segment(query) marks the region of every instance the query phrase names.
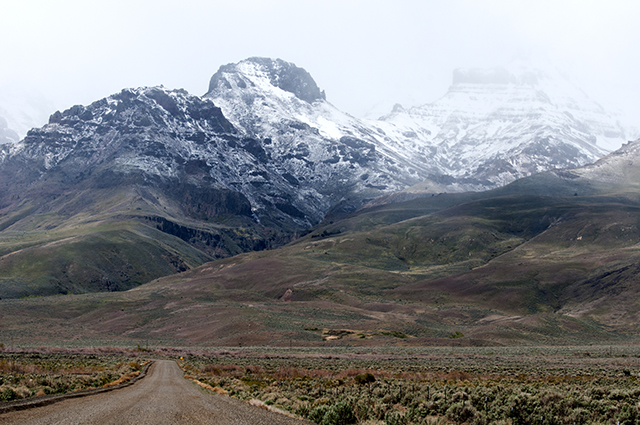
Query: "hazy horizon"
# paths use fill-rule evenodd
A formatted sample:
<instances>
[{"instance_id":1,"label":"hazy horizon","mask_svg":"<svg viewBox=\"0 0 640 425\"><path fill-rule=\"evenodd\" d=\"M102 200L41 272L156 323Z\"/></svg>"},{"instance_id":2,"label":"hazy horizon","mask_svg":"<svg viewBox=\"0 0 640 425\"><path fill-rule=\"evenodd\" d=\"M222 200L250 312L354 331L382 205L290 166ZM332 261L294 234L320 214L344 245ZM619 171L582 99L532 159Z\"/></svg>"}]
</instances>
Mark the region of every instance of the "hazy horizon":
<instances>
[{"instance_id":1,"label":"hazy horizon","mask_svg":"<svg viewBox=\"0 0 640 425\"><path fill-rule=\"evenodd\" d=\"M5 65L0 71L0 88L24 89L39 93L57 109L65 109L75 104L87 104L128 87L163 85L169 88L183 88L194 94L205 94L210 77L222 65L255 56L280 58L306 69L336 107L357 117L376 118L397 103L409 107L433 102L446 93L455 67L489 68L506 65L515 58L542 58L568 73L594 99L608 108L618 108L634 123L640 107L631 94L640 92L640 83L633 73L640 62L634 20L640 10L640 4L632 1L530 1L514 2L502 0L437 2L433 1L317 1L299 2L294 0L217 2L184 1L178 5L168 1L109 1L86 2L68 0L52 3L41 0L8 1L0 21Z\"/></svg>"}]
</instances>

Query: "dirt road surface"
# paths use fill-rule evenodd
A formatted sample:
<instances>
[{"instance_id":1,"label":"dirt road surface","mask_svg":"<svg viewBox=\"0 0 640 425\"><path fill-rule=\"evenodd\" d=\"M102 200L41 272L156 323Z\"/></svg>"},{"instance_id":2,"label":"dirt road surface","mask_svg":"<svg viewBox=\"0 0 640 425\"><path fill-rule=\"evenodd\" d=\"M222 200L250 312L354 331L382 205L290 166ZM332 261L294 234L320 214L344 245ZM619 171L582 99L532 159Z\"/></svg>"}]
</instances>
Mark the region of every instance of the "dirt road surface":
<instances>
[{"instance_id":1,"label":"dirt road surface","mask_svg":"<svg viewBox=\"0 0 640 425\"><path fill-rule=\"evenodd\" d=\"M42 425L63 424L67 425L84 424L115 424L119 425L132 424L147 425L178 424L258 425L303 425L309 422L294 419L256 407L230 397L207 393L194 384L183 378L183 373L174 361L156 361L151 367L146 377L131 386L109 392L78 398L65 400L51 405L0 414L0 424Z\"/></svg>"}]
</instances>

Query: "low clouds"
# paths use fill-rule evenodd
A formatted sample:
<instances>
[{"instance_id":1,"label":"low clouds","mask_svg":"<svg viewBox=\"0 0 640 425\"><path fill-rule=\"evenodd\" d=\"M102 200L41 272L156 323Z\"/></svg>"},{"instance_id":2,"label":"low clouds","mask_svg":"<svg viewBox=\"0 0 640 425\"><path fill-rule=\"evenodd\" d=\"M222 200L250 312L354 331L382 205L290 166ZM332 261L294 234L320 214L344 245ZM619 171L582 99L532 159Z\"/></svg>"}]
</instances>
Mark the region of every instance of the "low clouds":
<instances>
[{"instance_id":1,"label":"low clouds","mask_svg":"<svg viewBox=\"0 0 640 425\"><path fill-rule=\"evenodd\" d=\"M0 86L25 85L51 98L59 109L78 103L86 104L123 88L161 84L203 95L210 77L220 65L253 56L278 57L306 68L336 106L356 116L375 115L398 102L409 106L433 101L446 92L455 67L494 67L518 57L545 58L575 76L593 97L625 109L630 116L640 116L640 111L630 93L640 93L640 86L634 73L640 63L637 47L639 39L632 22L640 13L640 4L632 1L447 1L331 1L188 1L84 1L9 0L0 16L0 39L4 41Z\"/></svg>"}]
</instances>

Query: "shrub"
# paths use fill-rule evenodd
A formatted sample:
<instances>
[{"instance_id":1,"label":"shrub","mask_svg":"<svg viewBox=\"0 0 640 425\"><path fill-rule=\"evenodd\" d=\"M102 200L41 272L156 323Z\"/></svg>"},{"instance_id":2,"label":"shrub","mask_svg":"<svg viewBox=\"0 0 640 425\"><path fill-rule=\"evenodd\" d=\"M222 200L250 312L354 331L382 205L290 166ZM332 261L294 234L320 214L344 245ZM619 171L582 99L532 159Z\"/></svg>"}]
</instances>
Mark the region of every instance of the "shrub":
<instances>
[{"instance_id":1,"label":"shrub","mask_svg":"<svg viewBox=\"0 0 640 425\"><path fill-rule=\"evenodd\" d=\"M17 398L17 394L15 392L12 388L6 387L0 394L0 401L9 401L14 400Z\"/></svg>"},{"instance_id":2,"label":"shrub","mask_svg":"<svg viewBox=\"0 0 640 425\"><path fill-rule=\"evenodd\" d=\"M304 418L308 418L310 415L311 410L310 407L309 403L305 402L300 404L299 404L295 410L295 414L299 416Z\"/></svg>"},{"instance_id":3,"label":"shrub","mask_svg":"<svg viewBox=\"0 0 640 425\"><path fill-rule=\"evenodd\" d=\"M324 417L328 410L328 407L325 405L320 405L313 409L306 418L315 423L320 424L322 423Z\"/></svg>"},{"instance_id":4,"label":"shrub","mask_svg":"<svg viewBox=\"0 0 640 425\"><path fill-rule=\"evenodd\" d=\"M31 396L31 391L25 386L20 386L14 389L16 399L22 399L27 398Z\"/></svg>"},{"instance_id":5,"label":"shrub","mask_svg":"<svg viewBox=\"0 0 640 425\"><path fill-rule=\"evenodd\" d=\"M579 408L572 411L570 416L569 417L569 422L578 425L585 424L589 423L590 419L590 415L591 416L587 410L580 408Z\"/></svg>"},{"instance_id":6,"label":"shrub","mask_svg":"<svg viewBox=\"0 0 640 425\"><path fill-rule=\"evenodd\" d=\"M344 425L355 424L357 420L356 416L351 406L345 402L339 402L331 406L325 405L320 405L310 411L306 417L311 421L323 425ZM308 408L300 407L296 413L303 415Z\"/></svg>"},{"instance_id":7,"label":"shrub","mask_svg":"<svg viewBox=\"0 0 640 425\"><path fill-rule=\"evenodd\" d=\"M363 422L371 418L372 415L370 406L369 405L365 403L360 402L355 404L354 408L354 412L356 416L357 420L357 422Z\"/></svg>"},{"instance_id":8,"label":"shrub","mask_svg":"<svg viewBox=\"0 0 640 425\"><path fill-rule=\"evenodd\" d=\"M406 425L408 422L408 417L398 412L387 412L387 413L384 418L384 422L388 425Z\"/></svg>"},{"instance_id":9,"label":"shrub","mask_svg":"<svg viewBox=\"0 0 640 425\"><path fill-rule=\"evenodd\" d=\"M354 377L355 382L359 385L362 385L372 383L376 381L374 375L368 372L363 374L359 374Z\"/></svg>"},{"instance_id":10,"label":"shrub","mask_svg":"<svg viewBox=\"0 0 640 425\"><path fill-rule=\"evenodd\" d=\"M348 403L342 402L338 402L330 407L323 418L322 425L347 425L356 423L357 419L351 407Z\"/></svg>"},{"instance_id":11,"label":"shrub","mask_svg":"<svg viewBox=\"0 0 640 425\"><path fill-rule=\"evenodd\" d=\"M460 424L468 421L474 418L477 412L475 407L463 402L453 404L446 410L446 417L451 420L455 422Z\"/></svg>"},{"instance_id":12,"label":"shrub","mask_svg":"<svg viewBox=\"0 0 640 425\"><path fill-rule=\"evenodd\" d=\"M638 407L629 405L625 403L620 410L618 418L618 423L622 425L634 425L640 423L640 413Z\"/></svg>"}]
</instances>

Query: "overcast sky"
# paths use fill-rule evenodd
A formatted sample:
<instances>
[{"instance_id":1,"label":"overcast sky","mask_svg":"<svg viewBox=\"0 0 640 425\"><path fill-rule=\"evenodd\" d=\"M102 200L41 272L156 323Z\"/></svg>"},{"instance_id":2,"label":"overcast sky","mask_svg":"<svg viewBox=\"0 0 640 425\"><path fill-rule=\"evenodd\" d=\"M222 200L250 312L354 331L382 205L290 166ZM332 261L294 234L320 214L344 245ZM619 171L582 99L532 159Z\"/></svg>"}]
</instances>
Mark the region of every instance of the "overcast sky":
<instances>
[{"instance_id":1,"label":"overcast sky","mask_svg":"<svg viewBox=\"0 0 640 425\"><path fill-rule=\"evenodd\" d=\"M329 101L342 110L360 117L390 108L395 102L410 106L431 102L446 93L454 67L494 67L522 57L545 57L576 78L592 99L615 105L640 120L640 77L640 35L637 20L640 15L640 1L630 0L534 0L388 0L198 0L0 0L0 38L1 48L0 85L22 85L39 90L62 110L74 104L87 104L127 87L161 85L171 88L184 88L194 94L205 94L210 76L222 65L254 56L278 57L307 69L325 92Z\"/></svg>"}]
</instances>

